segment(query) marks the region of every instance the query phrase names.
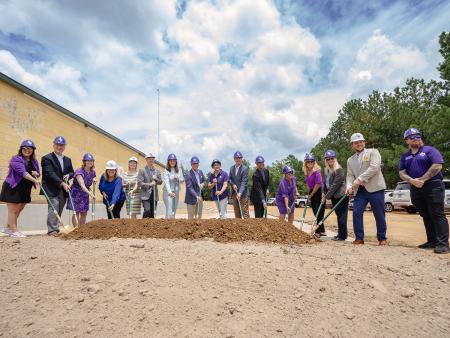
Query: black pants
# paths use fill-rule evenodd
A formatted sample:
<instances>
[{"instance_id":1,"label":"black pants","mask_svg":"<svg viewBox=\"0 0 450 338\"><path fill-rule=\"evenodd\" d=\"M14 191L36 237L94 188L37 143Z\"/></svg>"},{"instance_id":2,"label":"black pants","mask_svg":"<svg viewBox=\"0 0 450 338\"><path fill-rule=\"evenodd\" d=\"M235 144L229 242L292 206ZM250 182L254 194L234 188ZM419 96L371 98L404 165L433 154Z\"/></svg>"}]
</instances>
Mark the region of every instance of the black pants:
<instances>
[{"instance_id":1,"label":"black pants","mask_svg":"<svg viewBox=\"0 0 450 338\"><path fill-rule=\"evenodd\" d=\"M156 202L155 199L154 189L152 189L152 191L148 200L142 200L143 210L144 208L143 217L144 218L155 218L155 213L157 204L157 200Z\"/></svg>"},{"instance_id":2,"label":"black pants","mask_svg":"<svg viewBox=\"0 0 450 338\"><path fill-rule=\"evenodd\" d=\"M261 203L257 203L253 202L254 204L255 219L256 218L263 218L264 216L264 210L265 212L264 205Z\"/></svg>"},{"instance_id":3,"label":"black pants","mask_svg":"<svg viewBox=\"0 0 450 338\"><path fill-rule=\"evenodd\" d=\"M112 214L115 220L116 219L120 219L120 213L125 201L126 200L121 200L123 201L117 201L112 210ZM108 219L112 219L111 214L111 212L109 212L108 207L106 207L107 211Z\"/></svg>"},{"instance_id":4,"label":"black pants","mask_svg":"<svg viewBox=\"0 0 450 338\"><path fill-rule=\"evenodd\" d=\"M322 189L320 188L315 194L311 196L311 207L313 211L314 215L316 215L318 210L321 203L322 193ZM322 206L321 210L317 216L317 224L322 220L324 216L325 206ZM316 233L325 232L325 227L323 223L321 226L317 228Z\"/></svg>"},{"instance_id":5,"label":"black pants","mask_svg":"<svg viewBox=\"0 0 450 338\"><path fill-rule=\"evenodd\" d=\"M449 231L449 225L444 212L444 206L445 190L444 183L440 180L435 180L431 181L427 181L421 189L411 186L411 201L416 208L423 219L425 227L427 239L427 242L435 244L441 247L443 246L448 247Z\"/></svg>"},{"instance_id":6,"label":"black pants","mask_svg":"<svg viewBox=\"0 0 450 338\"><path fill-rule=\"evenodd\" d=\"M348 196L344 198L344 199L335 210L336 216L337 214L338 228L338 236L339 238L344 240L348 238L347 226L348 206L349 200ZM337 204L341 197L339 198L331 198L331 200L333 207Z\"/></svg>"}]
</instances>

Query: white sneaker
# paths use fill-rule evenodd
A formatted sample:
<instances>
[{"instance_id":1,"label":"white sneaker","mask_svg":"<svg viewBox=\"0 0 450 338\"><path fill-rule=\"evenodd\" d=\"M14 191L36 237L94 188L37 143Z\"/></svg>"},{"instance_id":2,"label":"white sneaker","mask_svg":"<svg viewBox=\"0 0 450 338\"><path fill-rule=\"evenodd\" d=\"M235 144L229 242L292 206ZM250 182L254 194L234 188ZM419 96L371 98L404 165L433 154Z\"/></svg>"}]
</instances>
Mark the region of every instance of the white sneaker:
<instances>
[{"instance_id":1,"label":"white sneaker","mask_svg":"<svg viewBox=\"0 0 450 338\"><path fill-rule=\"evenodd\" d=\"M9 236L11 236L13 233L11 229L7 227L1 227L0 230L0 232L5 234Z\"/></svg>"},{"instance_id":2,"label":"white sneaker","mask_svg":"<svg viewBox=\"0 0 450 338\"><path fill-rule=\"evenodd\" d=\"M15 231L17 232L11 233L10 237L17 237L22 238L27 237L26 235L19 231Z\"/></svg>"}]
</instances>

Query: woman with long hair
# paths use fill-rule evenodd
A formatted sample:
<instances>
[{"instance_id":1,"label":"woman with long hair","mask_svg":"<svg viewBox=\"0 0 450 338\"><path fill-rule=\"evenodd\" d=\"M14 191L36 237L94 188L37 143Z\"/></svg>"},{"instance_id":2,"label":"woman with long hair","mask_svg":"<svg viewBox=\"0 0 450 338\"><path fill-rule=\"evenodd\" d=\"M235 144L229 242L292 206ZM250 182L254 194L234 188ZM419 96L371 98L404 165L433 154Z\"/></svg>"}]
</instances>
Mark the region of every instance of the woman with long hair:
<instances>
[{"instance_id":1,"label":"woman with long hair","mask_svg":"<svg viewBox=\"0 0 450 338\"><path fill-rule=\"evenodd\" d=\"M183 174L179 168L175 154L169 154L167 160L166 167L163 173L163 198L166 210L165 217L167 219L175 218L179 199L180 183L184 182L184 178Z\"/></svg>"},{"instance_id":2,"label":"woman with long hair","mask_svg":"<svg viewBox=\"0 0 450 338\"><path fill-rule=\"evenodd\" d=\"M303 164L303 171L305 175L305 181L307 186L309 190L308 197L308 202L310 202L313 211L315 216L317 216L317 223L321 222L324 216L325 204L320 207L322 199L322 191L323 181L321 173L321 168L315 159L315 156L311 154L306 154ZM321 226L317 228L315 233L317 237L326 236L325 227L323 223Z\"/></svg>"},{"instance_id":3,"label":"woman with long hair","mask_svg":"<svg viewBox=\"0 0 450 338\"><path fill-rule=\"evenodd\" d=\"M343 169L338 162L335 151L331 150L327 150L324 155L325 161L325 172L326 176L325 187L326 194L322 199L322 203L325 203L327 199L331 200L333 207L337 204L340 199L345 195L346 185L346 177ZM347 220L349 199L347 195L335 210L337 216L338 226L338 234L331 240L340 241L345 241L347 238Z\"/></svg>"},{"instance_id":4,"label":"woman with long hair","mask_svg":"<svg viewBox=\"0 0 450 338\"><path fill-rule=\"evenodd\" d=\"M17 219L27 203L31 203L31 190L33 186L37 189L40 183L37 179L40 175L40 171L38 162L35 157L35 151L36 147L32 140L24 140L21 144L17 154L10 159L8 175L3 183L0 195L0 201L6 202L8 213L8 223L5 228L0 228L1 232L12 237L26 237L23 233L17 230Z\"/></svg>"},{"instance_id":5,"label":"woman with long hair","mask_svg":"<svg viewBox=\"0 0 450 338\"><path fill-rule=\"evenodd\" d=\"M123 190L122 179L118 174L118 167L116 161L111 160L106 163L105 173L101 177L99 184L99 190L103 197L103 203L106 205L108 218L120 218L120 212L126 199L125 194Z\"/></svg>"},{"instance_id":6,"label":"woman with long hair","mask_svg":"<svg viewBox=\"0 0 450 338\"><path fill-rule=\"evenodd\" d=\"M73 183L70 189L71 198L68 201L66 208L75 212L72 218L72 224L82 225L86 223L86 217L89 210L89 197L94 198L93 194L90 190L96 176L96 173L94 169L94 157L89 153L85 153L82 159L82 166L74 172Z\"/></svg>"},{"instance_id":7,"label":"woman with long hair","mask_svg":"<svg viewBox=\"0 0 450 338\"><path fill-rule=\"evenodd\" d=\"M228 173L221 169L221 161L215 158L212 162L211 167L213 170L213 172L209 174L208 187L211 191L213 201L216 201L220 219L227 219L227 214L228 190L228 186L229 178Z\"/></svg>"},{"instance_id":8,"label":"woman with long hair","mask_svg":"<svg viewBox=\"0 0 450 338\"><path fill-rule=\"evenodd\" d=\"M141 207L140 188L138 184L138 169L137 171L138 159L134 156L129 158L128 163L128 171L124 171L122 174L123 184L127 198L126 207L128 215L132 218L136 219L137 215L141 215Z\"/></svg>"}]
</instances>

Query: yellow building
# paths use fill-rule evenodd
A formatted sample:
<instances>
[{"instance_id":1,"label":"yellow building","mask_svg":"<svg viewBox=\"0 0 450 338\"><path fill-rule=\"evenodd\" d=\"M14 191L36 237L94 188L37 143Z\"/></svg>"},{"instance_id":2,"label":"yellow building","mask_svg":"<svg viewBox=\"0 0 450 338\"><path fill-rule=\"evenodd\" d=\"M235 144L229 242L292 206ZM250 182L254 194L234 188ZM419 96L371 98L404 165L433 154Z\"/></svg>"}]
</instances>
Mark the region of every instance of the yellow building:
<instances>
[{"instance_id":1,"label":"yellow building","mask_svg":"<svg viewBox=\"0 0 450 338\"><path fill-rule=\"evenodd\" d=\"M42 156L53 151L53 139L59 135L63 135L68 143L64 154L72 159L74 169L81 167L82 155L89 151L95 158L98 177L103 171L106 161L113 159L126 170L128 159L132 156L136 156L139 162L138 167L142 168L145 164L145 154L137 149L68 110L12 79L0 72L0 163L0 185L5 179L8 172L8 166L10 158L17 153L20 143L25 139L30 139L34 141L37 148L36 153L39 163ZM42 201L43 197L38 195L33 189L32 201ZM184 185L180 194L180 200L184 201ZM164 165L157 161L157 166L162 172Z\"/></svg>"}]
</instances>

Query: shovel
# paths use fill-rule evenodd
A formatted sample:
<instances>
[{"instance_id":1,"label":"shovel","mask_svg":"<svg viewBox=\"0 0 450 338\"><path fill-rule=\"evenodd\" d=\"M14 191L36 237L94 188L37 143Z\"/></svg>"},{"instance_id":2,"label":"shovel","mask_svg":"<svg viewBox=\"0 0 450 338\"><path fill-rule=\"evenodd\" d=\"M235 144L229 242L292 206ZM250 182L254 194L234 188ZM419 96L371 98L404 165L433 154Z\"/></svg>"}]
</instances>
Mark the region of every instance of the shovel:
<instances>
[{"instance_id":1,"label":"shovel","mask_svg":"<svg viewBox=\"0 0 450 338\"><path fill-rule=\"evenodd\" d=\"M104 197L104 199L105 199L108 211L109 215L110 213L111 219L114 219L114 216L111 210L110 209L110 204L108 199Z\"/></svg>"},{"instance_id":2,"label":"shovel","mask_svg":"<svg viewBox=\"0 0 450 338\"><path fill-rule=\"evenodd\" d=\"M315 219L311 227L311 235L310 233L311 237L314 233L315 229L319 228L318 227L318 225L316 228L317 223L317 219L320 212L325 203L320 202L322 203L320 204L316 214L315 215ZM323 223L323 219L322 222L320 223ZM314 228L314 232L313 230Z\"/></svg>"},{"instance_id":3,"label":"shovel","mask_svg":"<svg viewBox=\"0 0 450 338\"><path fill-rule=\"evenodd\" d=\"M75 205L74 205L71 193L71 191L70 186L68 190L69 200L72 206L73 212L74 217L75 215L76 224L77 228L79 225L79 218L78 220L77 214L75 209ZM69 180L67 179L66 178L65 182L68 186L69 184Z\"/></svg>"},{"instance_id":4,"label":"shovel","mask_svg":"<svg viewBox=\"0 0 450 338\"><path fill-rule=\"evenodd\" d=\"M44 188L43 188L41 184L41 189L45 196L47 200L55 215L59 222L59 231L63 233L68 233L74 230L74 226L64 225L62 220L56 209L50 199Z\"/></svg>"},{"instance_id":5,"label":"shovel","mask_svg":"<svg viewBox=\"0 0 450 338\"><path fill-rule=\"evenodd\" d=\"M95 220L95 206L96 202L95 193L95 182L93 185L93 193L94 197L92 199L92 204L91 209L92 207L91 216L91 220Z\"/></svg>"},{"instance_id":6,"label":"shovel","mask_svg":"<svg viewBox=\"0 0 450 338\"><path fill-rule=\"evenodd\" d=\"M301 223L300 230L302 230L304 223L306 215L306 210L307 212L308 205L307 201L306 201L302 216L302 218L300 220Z\"/></svg>"},{"instance_id":7,"label":"shovel","mask_svg":"<svg viewBox=\"0 0 450 338\"><path fill-rule=\"evenodd\" d=\"M313 223L313 225L311 228L311 234L313 234L316 230L318 228L322 225L325 221L337 208L344 200L344 199L348 196L344 194L335 205L325 216L317 225L315 228Z\"/></svg>"},{"instance_id":8,"label":"shovel","mask_svg":"<svg viewBox=\"0 0 450 338\"><path fill-rule=\"evenodd\" d=\"M241 206L240 199L239 197L238 199L237 193L238 195L237 190L238 189L234 189L234 190L236 194L236 199L237 199L240 212L241 218L242 219L244 218Z\"/></svg>"}]
</instances>

